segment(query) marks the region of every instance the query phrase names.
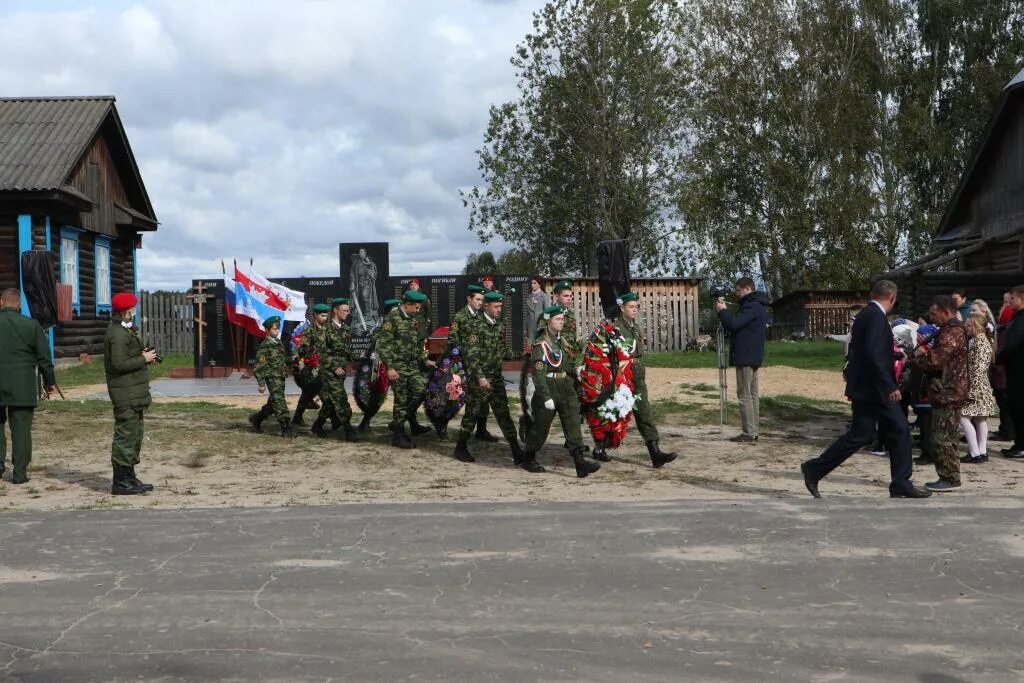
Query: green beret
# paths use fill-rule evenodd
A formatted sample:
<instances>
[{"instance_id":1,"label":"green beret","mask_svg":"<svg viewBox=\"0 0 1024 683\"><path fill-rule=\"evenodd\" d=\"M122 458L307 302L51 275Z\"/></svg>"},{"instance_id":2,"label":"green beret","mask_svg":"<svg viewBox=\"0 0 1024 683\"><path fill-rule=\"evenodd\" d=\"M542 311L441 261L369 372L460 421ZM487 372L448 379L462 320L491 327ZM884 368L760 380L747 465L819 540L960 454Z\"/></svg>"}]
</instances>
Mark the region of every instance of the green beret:
<instances>
[{"instance_id":1,"label":"green beret","mask_svg":"<svg viewBox=\"0 0 1024 683\"><path fill-rule=\"evenodd\" d=\"M478 293L483 294L485 291L483 287L479 285L473 284L467 285L467 291L469 295L476 294Z\"/></svg>"},{"instance_id":2,"label":"green beret","mask_svg":"<svg viewBox=\"0 0 1024 683\"><path fill-rule=\"evenodd\" d=\"M560 315L565 314L567 309L560 305L553 305L545 308L543 312L542 318L545 320L549 320L553 317Z\"/></svg>"},{"instance_id":3,"label":"green beret","mask_svg":"<svg viewBox=\"0 0 1024 683\"><path fill-rule=\"evenodd\" d=\"M272 326L276 324L280 324L281 320L280 316L271 316L264 320L262 324L264 329L268 329Z\"/></svg>"},{"instance_id":4,"label":"green beret","mask_svg":"<svg viewBox=\"0 0 1024 683\"><path fill-rule=\"evenodd\" d=\"M503 301L504 297L503 294L495 290L487 292L484 296L485 302L498 302Z\"/></svg>"},{"instance_id":5,"label":"green beret","mask_svg":"<svg viewBox=\"0 0 1024 683\"><path fill-rule=\"evenodd\" d=\"M341 305L350 304L350 299L343 297L338 297L331 300L331 305L336 307Z\"/></svg>"},{"instance_id":6,"label":"green beret","mask_svg":"<svg viewBox=\"0 0 1024 683\"><path fill-rule=\"evenodd\" d=\"M554 293L558 293L564 290L573 290L573 283L569 280L560 280L554 287Z\"/></svg>"},{"instance_id":7,"label":"green beret","mask_svg":"<svg viewBox=\"0 0 1024 683\"><path fill-rule=\"evenodd\" d=\"M403 301L413 303L421 303L427 301L427 297L421 292L413 290L407 290L403 296Z\"/></svg>"},{"instance_id":8,"label":"green beret","mask_svg":"<svg viewBox=\"0 0 1024 683\"><path fill-rule=\"evenodd\" d=\"M625 292L617 297L616 304L620 306L628 302L633 302L638 301L638 295L633 292Z\"/></svg>"},{"instance_id":9,"label":"green beret","mask_svg":"<svg viewBox=\"0 0 1024 683\"><path fill-rule=\"evenodd\" d=\"M396 306L400 305L401 301L397 299L387 299L383 301L382 305L386 308L392 308Z\"/></svg>"},{"instance_id":10,"label":"green beret","mask_svg":"<svg viewBox=\"0 0 1024 683\"><path fill-rule=\"evenodd\" d=\"M313 309L314 313L330 313L331 309L329 305L323 303L319 303L315 305L314 304Z\"/></svg>"}]
</instances>

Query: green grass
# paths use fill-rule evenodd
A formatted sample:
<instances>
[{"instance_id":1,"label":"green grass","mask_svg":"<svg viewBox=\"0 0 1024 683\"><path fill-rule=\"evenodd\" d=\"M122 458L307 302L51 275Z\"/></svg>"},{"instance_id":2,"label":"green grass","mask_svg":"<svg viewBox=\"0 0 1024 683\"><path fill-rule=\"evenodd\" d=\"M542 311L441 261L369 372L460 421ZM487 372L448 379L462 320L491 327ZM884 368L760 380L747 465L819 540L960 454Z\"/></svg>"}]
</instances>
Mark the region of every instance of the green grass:
<instances>
[{"instance_id":1,"label":"green grass","mask_svg":"<svg viewBox=\"0 0 1024 683\"><path fill-rule=\"evenodd\" d=\"M244 408L204 401L189 401L189 402L155 403L148 409L147 415L185 417L199 415L215 415L220 418L243 418L253 411ZM47 413L61 416L87 419L112 416L112 409L109 400L73 400L63 401L58 399L40 402L37 413Z\"/></svg>"},{"instance_id":2,"label":"green grass","mask_svg":"<svg viewBox=\"0 0 1024 683\"><path fill-rule=\"evenodd\" d=\"M849 409L845 402L822 400L794 395L779 395L760 398L760 411L763 418L770 421L789 422L802 422L824 417L847 416ZM716 424L720 421L720 409L718 404L713 405L693 403L671 399L660 399L652 401L657 422L689 425ZM737 404L731 399L728 408L729 424L738 424Z\"/></svg>"},{"instance_id":3,"label":"green grass","mask_svg":"<svg viewBox=\"0 0 1024 683\"><path fill-rule=\"evenodd\" d=\"M103 358L97 358L91 363L56 370L58 385L62 388L105 383ZM149 366L149 376L151 380L162 378L167 376L171 369L178 368L190 368L194 366L194 354L169 353L163 355L163 362Z\"/></svg>"},{"instance_id":4,"label":"green grass","mask_svg":"<svg viewBox=\"0 0 1024 683\"><path fill-rule=\"evenodd\" d=\"M800 422L819 417L825 417L849 414L849 404L841 401L824 400L795 395L778 395L767 397L760 397L759 401L761 411L778 420Z\"/></svg>"},{"instance_id":5,"label":"green grass","mask_svg":"<svg viewBox=\"0 0 1024 683\"><path fill-rule=\"evenodd\" d=\"M826 370L840 371L843 364L843 347L841 343L832 341L818 341L796 342L768 341L766 351L765 366L785 366L801 369ZM717 352L682 351L644 355L644 364L649 367L678 368L717 368Z\"/></svg>"}]
</instances>

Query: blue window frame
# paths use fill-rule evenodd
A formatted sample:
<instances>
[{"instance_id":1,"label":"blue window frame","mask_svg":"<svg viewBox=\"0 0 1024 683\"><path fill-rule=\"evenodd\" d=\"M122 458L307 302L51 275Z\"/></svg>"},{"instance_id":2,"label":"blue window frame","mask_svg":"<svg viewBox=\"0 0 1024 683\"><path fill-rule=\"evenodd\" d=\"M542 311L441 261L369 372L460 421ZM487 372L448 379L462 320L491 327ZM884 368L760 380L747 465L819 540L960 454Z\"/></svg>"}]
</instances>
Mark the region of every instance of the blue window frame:
<instances>
[{"instance_id":1,"label":"blue window frame","mask_svg":"<svg viewBox=\"0 0 1024 683\"><path fill-rule=\"evenodd\" d=\"M95 246L95 301L97 314L111 312L111 244L109 238L97 236Z\"/></svg>"},{"instance_id":2,"label":"blue window frame","mask_svg":"<svg viewBox=\"0 0 1024 683\"><path fill-rule=\"evenodd\" d=\"M60 245L60 263L61 283L72 285L72 307L76 316L80 314L79 242L80 230L68 227L62 227Z\"/></svg>"}]
</instances>

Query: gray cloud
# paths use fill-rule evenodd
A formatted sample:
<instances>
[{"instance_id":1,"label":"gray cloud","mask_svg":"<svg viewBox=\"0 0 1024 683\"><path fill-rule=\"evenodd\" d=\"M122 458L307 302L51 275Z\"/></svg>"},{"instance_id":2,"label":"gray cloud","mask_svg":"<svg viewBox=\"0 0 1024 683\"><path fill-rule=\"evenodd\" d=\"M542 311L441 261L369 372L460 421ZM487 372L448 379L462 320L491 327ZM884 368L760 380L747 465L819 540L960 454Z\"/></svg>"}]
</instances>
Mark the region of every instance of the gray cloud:
<instances>
[{"instance_id":1,"label":"gray cloud","mask_svg":"<svg viewBox=\"0 0 1024 683\"><path fill-rule=\"evenodd\" d=\"M469 231L457 191L478 181L474 150L481 142L489 105L515 96L513 72L508 59L541 2L458 0L434 3L413 0L370 3L170 0L133 4L112 0L82 9L34 10L26 3L15 3L0 18L0 92L19 96L114 94L162 227L147 237L139 258L143 286L183 289L191 278L219 275L221 259L256 257L257 269L269 276L330 275L338 271L337 242L362 240L391 241L392 273L454 272L462 268L467 253L483 248Z\"/></svg>"}]
</instances>

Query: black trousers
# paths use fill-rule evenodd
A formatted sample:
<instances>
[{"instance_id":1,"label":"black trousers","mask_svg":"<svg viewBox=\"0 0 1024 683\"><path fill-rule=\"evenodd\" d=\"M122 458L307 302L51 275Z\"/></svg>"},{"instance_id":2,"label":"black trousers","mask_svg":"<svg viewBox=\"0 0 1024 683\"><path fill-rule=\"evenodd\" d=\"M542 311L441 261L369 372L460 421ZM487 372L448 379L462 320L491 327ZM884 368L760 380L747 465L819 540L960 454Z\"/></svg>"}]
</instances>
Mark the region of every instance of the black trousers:
<instances>
[{"instance_id":1,"label":"black trousers","mask_svg":"<svg viewBox=\"0 0 1024 683\"><path fill-rule=\"evenodd\" d=\"M805 463L807 474L817 480L823 478L852 455L873 441L877 430L889 455L891 468L891 491L906 491L911 489L912 462L910 434L907 419L896 401L888 401L881 403L853 400L853 411L850 429L819 456Z\"/></svg>"},{"instance_id":2,"label":"black trousers","mask_svg":"<svg viewBox=\"0 0 1024 683\"><path fill-rule=\"evenodd\" d=\"M1018 449L1024 449L1024 387L1017 386L1016 384L1011 388L1008 387L1006 398L1014 429L1014 441L1013 448Z\"/></svg>"}]
</instances>

